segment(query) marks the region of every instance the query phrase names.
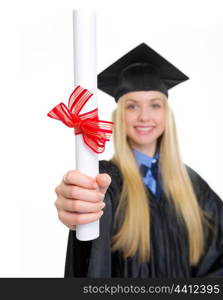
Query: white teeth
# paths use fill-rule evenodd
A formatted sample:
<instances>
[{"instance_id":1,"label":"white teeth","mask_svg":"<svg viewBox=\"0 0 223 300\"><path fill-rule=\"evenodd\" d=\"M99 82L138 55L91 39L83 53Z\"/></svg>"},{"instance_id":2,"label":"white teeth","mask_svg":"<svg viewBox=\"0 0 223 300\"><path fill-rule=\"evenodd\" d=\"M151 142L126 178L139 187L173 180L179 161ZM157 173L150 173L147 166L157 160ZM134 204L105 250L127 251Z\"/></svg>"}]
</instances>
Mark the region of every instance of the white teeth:
<instances>
[{"instance_id":1,"label":"white teeth","mask_svg":"<svg viewBox=\"0 0 223 300\"><path fill-rule=\"evenodd\" d=\"M147 128L143 127L135 127L139 130L144 131L149 131L154 127L145 127Z\"/></svg>"}]
</instances>

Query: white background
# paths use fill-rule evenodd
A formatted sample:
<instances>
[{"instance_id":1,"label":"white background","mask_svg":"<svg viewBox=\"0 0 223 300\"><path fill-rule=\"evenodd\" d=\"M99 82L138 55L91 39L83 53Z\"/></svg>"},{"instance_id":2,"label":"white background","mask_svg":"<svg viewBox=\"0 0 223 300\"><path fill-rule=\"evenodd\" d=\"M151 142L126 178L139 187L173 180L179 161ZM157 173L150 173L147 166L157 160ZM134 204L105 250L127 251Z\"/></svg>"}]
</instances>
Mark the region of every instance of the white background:
<instances>
[{"instance_id":1,"label":"white background","mask_svg":"<svg viewBox=\"0 0 223 300\"><path fill-rule=\"evenodd\" d=\"M75 168L74 141L73 131L58 121L46 117L47 112L60 102L66 103L73 88L73 59L72 10L85 7L93 9L97 12L98 38L98 73L121 56L142 42L145 42L189 76L190 80L175 87L169 94L169 102L175 112L183 160L198 172L223 199L222 171L223 161L222 155L223 151L222 137L223 99L222 93L223 85L223 40L223 12L221 1L187 0L158 0L154 1L146 0L121 0L104 1L90 0L68 1L64 0L24 1L7 0L0 3L0 83L1 109L0 126L1 130L0 163L0 277L63 277L68 229L59 222L54 204L56 198L54 190L65 172ZM101 119L108 120L115 105L113 99L102 92L98 92L99 114ZM100 159L109 159L113 153L112 143L108 143L106 151L100 155Z\"/></svg>"}]
</instances>

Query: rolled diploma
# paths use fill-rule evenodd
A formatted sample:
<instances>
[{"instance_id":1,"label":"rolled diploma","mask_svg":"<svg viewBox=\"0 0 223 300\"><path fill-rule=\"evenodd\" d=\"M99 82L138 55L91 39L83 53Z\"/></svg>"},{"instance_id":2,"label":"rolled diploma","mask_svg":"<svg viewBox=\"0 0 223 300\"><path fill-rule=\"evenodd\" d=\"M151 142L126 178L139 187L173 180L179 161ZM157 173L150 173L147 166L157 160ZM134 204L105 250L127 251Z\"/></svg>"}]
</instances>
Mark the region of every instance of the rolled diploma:
<instances>
[{"instance_id":1,"label":"rolled diploma","mask_svg":"<svg viewBox=\"0 0 223 300\"><path fill-rule=\"evenodd\" d=\"M84 113L94 109L97 107L97 85L96 38L96 13L93 11L85 9L78 9L73 12L73 31L74 53L74 80L75 86L79 85L87 89L94 94L85 105L80 113ZM83 141L82 134L80 134L75 136L76 169L81 172L91 177L95 178L99 171L98 154L92 151ZM96 239L99 235L99 221L95 221L87 224L76 225L76 236L78 240L85 241Z\"/></svg>"}]
</instances>

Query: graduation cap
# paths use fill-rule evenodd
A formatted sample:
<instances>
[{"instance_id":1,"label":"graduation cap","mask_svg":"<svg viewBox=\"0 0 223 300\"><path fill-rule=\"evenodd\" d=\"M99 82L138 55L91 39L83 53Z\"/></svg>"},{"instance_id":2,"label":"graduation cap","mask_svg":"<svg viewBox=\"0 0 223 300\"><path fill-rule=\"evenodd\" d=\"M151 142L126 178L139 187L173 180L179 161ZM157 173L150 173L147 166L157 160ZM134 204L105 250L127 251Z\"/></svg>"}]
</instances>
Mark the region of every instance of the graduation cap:
<instances>
[{"instance_id":1,"label":"graduation cap","mask_svg":"<svg viewBox=\"0 0 223 300\"><path fill-rule=\"evenodd\" d=\"M132 91L143 91L154 90L162 92L168 97L168 90L173 87L189 78L168 61L161 56L146 44L142 43L123 56L103 71L98 76L98 88L108 94L114 97L116 102L117 102L120 96Z\"/></svg>"}]
</instances>

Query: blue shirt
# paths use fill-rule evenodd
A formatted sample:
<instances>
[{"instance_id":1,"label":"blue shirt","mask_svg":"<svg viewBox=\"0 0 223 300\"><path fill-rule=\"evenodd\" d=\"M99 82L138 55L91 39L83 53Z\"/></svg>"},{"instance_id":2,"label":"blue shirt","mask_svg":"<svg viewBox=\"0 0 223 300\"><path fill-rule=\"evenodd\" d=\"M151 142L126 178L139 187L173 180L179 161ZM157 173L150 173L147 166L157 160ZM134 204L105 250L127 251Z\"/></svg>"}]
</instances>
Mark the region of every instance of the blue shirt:
<instances>
[{"instance_id":1,"label":"blue shirt","mask_svg":"<svg viewBox=\"0 0 223 300\"><path fill-rule=\"evenodd\" d=\"M153 158L135 149L133 149L133 153L137 163L138 167L140 168L141 165L144 165L148 167L149 168L145 176L144 178L143 176L143 180L146 186L150 187L148 188L154 193L152 194L156 194L156 191L157 183L152 174L150 169L151 165L159 159L159 151L156 152Z\"/></svg>"}]
</instances>

